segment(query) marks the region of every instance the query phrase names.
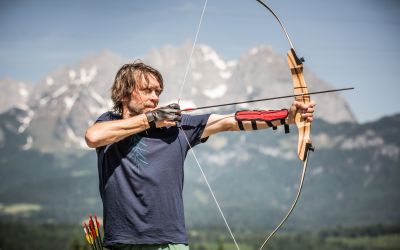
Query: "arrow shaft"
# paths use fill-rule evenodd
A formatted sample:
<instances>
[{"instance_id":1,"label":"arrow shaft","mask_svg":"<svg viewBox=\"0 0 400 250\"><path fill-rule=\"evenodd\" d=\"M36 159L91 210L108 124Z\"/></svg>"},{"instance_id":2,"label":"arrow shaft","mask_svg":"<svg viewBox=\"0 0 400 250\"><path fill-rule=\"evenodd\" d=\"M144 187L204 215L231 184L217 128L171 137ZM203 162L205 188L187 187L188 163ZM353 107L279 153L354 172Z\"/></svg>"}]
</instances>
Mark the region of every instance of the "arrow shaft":
<instances>
[{"instance_id":1,"label":"arrow shaft","mask_svg":"<svg viewBox=\"0 0 400 250\"><path fill-rule=\"evenodd\" d=\"M336 92L349 90L353 90L355 88L353 87L347 87L349 88L344 88L336 89L321 91L310 92L306 94L299 94L287 95L275 97L259 99L243 101L227 103L214 105L204 106L196 108L190 108L184 109L181 111L186 112L198 110L211 108L227 106L240 104L257 102L274 100L294 97L308 95L314 95L326 93Z\"/></svg>"}]
</instances>

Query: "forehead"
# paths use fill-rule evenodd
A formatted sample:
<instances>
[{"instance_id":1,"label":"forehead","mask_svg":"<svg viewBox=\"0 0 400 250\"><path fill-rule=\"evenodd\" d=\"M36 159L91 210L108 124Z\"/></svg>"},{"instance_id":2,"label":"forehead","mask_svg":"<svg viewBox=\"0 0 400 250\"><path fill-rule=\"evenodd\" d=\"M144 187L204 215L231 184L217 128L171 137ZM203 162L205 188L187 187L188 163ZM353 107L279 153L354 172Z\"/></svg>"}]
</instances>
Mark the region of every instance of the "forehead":
<instances>
[{"instance_id":1,"label":"forehead","mask_svg":"<svg viewBox=\"0 0 400 250\"><path fill-rule=\"evenodd\" d=\"M161 88L160 84L156 77L153 74L149 73L139 72L135 72L135 80L137 84L137 87L142 88Z\"/></svg>"}]
</instances>

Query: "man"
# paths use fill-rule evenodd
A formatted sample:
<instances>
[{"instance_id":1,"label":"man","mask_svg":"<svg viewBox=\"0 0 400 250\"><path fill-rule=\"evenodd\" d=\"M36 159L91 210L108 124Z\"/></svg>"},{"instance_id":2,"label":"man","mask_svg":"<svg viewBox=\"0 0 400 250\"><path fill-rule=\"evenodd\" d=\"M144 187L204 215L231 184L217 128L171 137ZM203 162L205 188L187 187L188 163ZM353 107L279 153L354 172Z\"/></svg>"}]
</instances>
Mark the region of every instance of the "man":
<instances>
[{"instance_id":1,"label":"man","mask_svg":"<svg viewBox=\"0 0 400 250\"><path fill-rule=\"evenodd\" d=\"M269 111L244 111L228 115L207 114L194 116L182 114L178 104L172 104L158 109L159 96L164 88L162 75L155 69L140 62L123 65L116 75L111 91L111 95L114 105L113 112L107 112L100 116L94 125L88 128L85 139L89 147L96 148L98 159L99 183L101 196L103 203L104 229L104 246L114 249L143 249L150 250L173 249L189 249L185 226L182 195L184 174L183 167L185 158L190 147L206 141L208 137L219 132L261 129L283 125L293 124L295 112L302 112L302 117L310 122L313 120L314 102L307 105L294 102L290 109L273 112Z\"/></svg>"}]
</instances>

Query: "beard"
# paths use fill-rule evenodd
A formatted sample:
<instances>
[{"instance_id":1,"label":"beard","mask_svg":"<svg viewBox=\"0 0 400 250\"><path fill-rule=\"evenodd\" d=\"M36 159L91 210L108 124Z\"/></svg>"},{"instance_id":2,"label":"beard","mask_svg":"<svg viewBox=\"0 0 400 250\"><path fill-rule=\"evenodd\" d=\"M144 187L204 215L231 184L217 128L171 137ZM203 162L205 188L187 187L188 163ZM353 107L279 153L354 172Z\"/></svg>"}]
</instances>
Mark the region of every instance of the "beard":
<instances>
[{"instance_id":1,"label":"beard","mask_svg":"<svg viewBox=\"0 0 400 250\"><path fill-rule=\"evenodd\" d=\"M146 112L154 109L153 105L149 106L145 104L147 103L137 103L129 102L127 106L127 111L128 109L129 115L130 117L138 115L143 114Z\"/></svg>"},{"instance_id":2,"label":"beard","mask_svg":"<svg viewBox=\"0 0 400 250\"><path fill-rule=\"evenodd\" d=\"M130 116L135 116L141 114L143 114L145 111L145 107L143 103L141 104L129 102L127 106L128 111Z\"/></svg>"}]
</instances>

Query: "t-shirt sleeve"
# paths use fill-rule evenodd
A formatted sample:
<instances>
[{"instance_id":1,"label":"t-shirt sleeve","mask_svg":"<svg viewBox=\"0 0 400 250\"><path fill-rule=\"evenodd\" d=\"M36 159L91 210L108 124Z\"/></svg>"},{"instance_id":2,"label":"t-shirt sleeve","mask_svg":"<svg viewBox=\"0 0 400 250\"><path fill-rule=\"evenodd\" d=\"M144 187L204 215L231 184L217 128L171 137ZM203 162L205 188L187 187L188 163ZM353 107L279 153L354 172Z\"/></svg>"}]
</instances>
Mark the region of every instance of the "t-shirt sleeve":
<instances>
[{"instance_id":1,"label":"t-shirt sleeve","mask_svg":"<svg viewBox=\"0 0 400 250\"><path fill-rule=\"evenodd\" d=\"M95 123L101 122L114 120L118 119L122 119L121 118L118 114L116 114L111 111L107 111L109 112L106 112L101 115L96 119ZM106 147L106 146L96 147L96 152L101 155Z\"/></svg>"},{"instance_id":2,"label":"t-shirt sleeve","mask_svg":"<svg viewBox=\"0 0 400 250\"><path fill-rule=\"evenodd\" d=\"M109 111L104 113L99 117L98 117L96 121L95 122L95 123L99 122L108 121L112 120L121 119L119 116L111 111Z\"/></svg>"},{"instance_id":3,"label":"t-shirt sleeve","mask_svg":"<svg viewBox=\"0 0 400 250\"><path fill-rule=\"evenodd\" d=\"M208 138L201 139L202 134L204 130L210 115L211 114L204 114L202 115L182 115L182 118L181 125L189 141L191 146L194 146L201 143L205 142Z\"/></svg>"}]
</instances>

